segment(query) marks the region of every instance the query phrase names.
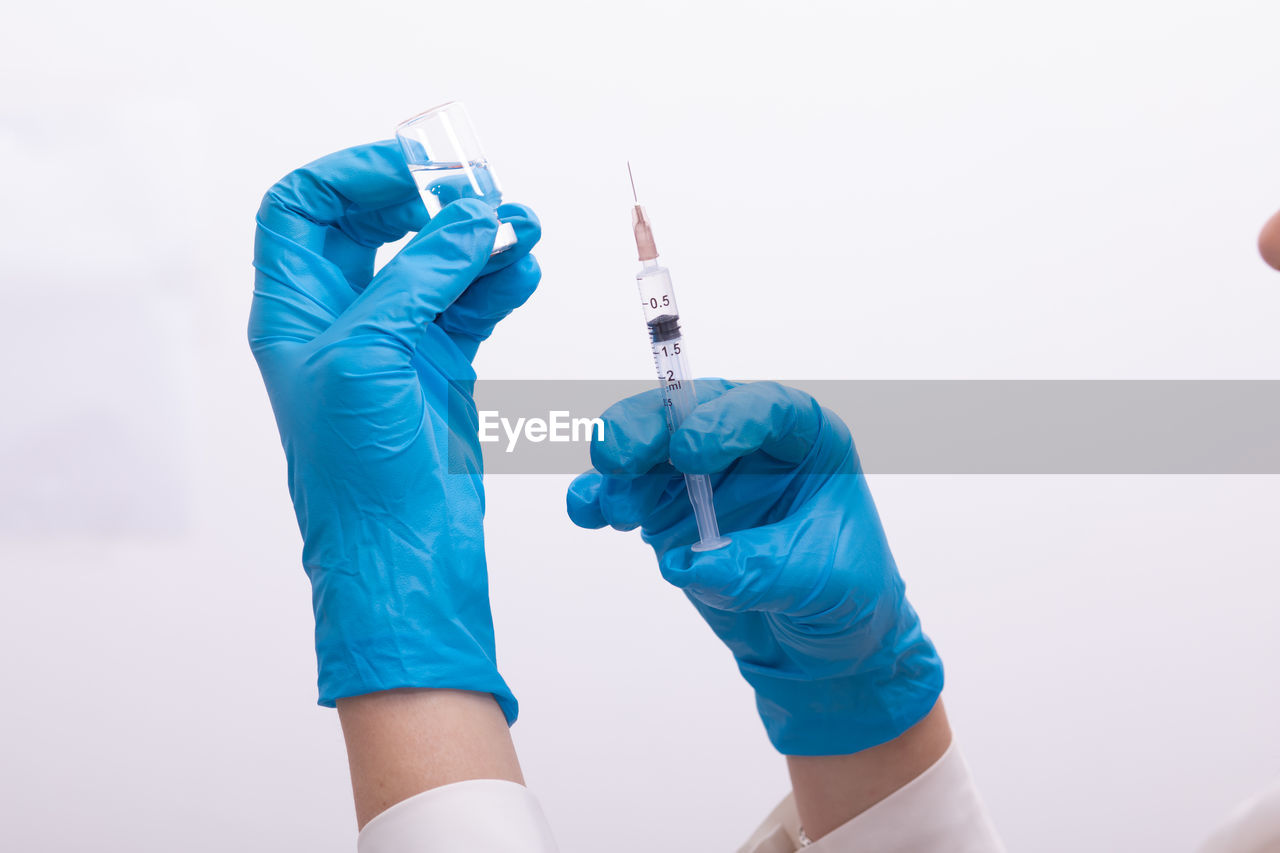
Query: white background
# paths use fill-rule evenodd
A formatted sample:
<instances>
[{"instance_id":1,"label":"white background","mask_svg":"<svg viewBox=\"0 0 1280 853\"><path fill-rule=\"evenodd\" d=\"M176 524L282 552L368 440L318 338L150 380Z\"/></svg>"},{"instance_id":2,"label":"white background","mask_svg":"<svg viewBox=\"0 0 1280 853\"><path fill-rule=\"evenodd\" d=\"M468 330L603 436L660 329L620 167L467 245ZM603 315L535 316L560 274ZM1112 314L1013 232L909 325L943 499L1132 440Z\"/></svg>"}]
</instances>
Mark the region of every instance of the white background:
<instances>
[{"instance_id":1,"label":"white background","mask_svg":"<svg viewBox=\"0 0 1280 853\"><path fill-rule=\"evenodd\" d=\"M889 3L224 3L125 3L40 3L9 10L0 37L0 233L4 331L0 338L0 847L36 851L352 850L354 820L336 715L315 706L309 599L275 426L245 341L253 215L265 187L294 166L341 147L387 137L397 120L447 98L465 99L511 199L533 204L544 221L543 287L479 354L483 377L646 377L651 370L633 290L625 160L630 159L678 285L699 373L782 378L1280 378L1280 279L1257 260L1253 235L1280 203L1280 7L1271 2ZM948 665L947 707L995 819L1014 850L1187 851L1239 800L1280 773L1279 481L1275 478L875 478L872 484L912 596ZM732 662L632 535L575 530L561 508L567 476L489 481L490 560L501 662L524 707L515 731L525 768L567 851L731 850L787 789L782 761L769 748Z\"/></svg>"}]
</instances>

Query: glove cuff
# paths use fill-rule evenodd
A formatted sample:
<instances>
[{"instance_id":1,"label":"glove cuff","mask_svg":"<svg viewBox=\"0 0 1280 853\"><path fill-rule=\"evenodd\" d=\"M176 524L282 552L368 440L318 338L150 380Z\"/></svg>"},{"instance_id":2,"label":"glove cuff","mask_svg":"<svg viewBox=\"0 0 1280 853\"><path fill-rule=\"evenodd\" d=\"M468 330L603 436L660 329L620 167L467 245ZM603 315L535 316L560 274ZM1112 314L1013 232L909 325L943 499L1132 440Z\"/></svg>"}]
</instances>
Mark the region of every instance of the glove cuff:
<instances>
[{"instance_id":1,"label":"glove cuff","mask_svg":"<svg viewBox=\"0 0 1280 853\"><path fill-rule=\"evenodd\" d=\"M515 698L497 669L492 617L485 583L452 600L444 588L430 589L429 582L397 585L369 582L378 575L376 567L364 566L355 571L319 571L311 567L320 706L334 707L337 699L398 688L438 688L493 693L509 724L514 723L519 709ZM472 576L484 576L483 563Z\"/></svg>"},{"instance_id":2,"label":"glove cuff","mask_svg":"<svg viewBox=\"0 0 1280 853\"><path fill-rule=\"evenodd\" d=\"M781 754L803 756L840 755L855 753L895 739L926 716L936 704L944 683L943 667L930 640L920 633L918 642L883 666L851 676L809 681L785 678L744 665L740 669L756 693L757 707L771 742Z\"/></svg>"},{"instance_id":3,"label":"glove cuff","mask_svg":"<svg viewBox=\"0 0 1280 853\"><path fill-rule=\"evenodd\" d=\"M431 688L461 690L493 694L509 725L513 725L518 715L518 702L491 659L459 659L455 648L443 656L431 648L410 652L398 644L394 638L371 639L358 649L347 649L337 655L331 648L317 654L319 674L318 682L319 694L318 705L334 708L338 699L400 688Z\"/></svg>"}]
</instances>

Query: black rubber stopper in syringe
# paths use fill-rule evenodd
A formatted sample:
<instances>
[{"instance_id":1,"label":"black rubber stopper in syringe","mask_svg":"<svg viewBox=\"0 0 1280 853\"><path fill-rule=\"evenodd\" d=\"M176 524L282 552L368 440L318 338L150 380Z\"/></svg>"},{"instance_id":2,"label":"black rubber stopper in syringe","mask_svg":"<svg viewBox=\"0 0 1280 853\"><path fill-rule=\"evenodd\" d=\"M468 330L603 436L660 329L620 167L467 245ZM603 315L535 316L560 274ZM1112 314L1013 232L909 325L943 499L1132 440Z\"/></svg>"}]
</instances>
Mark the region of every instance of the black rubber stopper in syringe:
<instances>
[{"instance_id":1,"label":"black rubber stopper in syringe","mask_svg":"<svg viewBox=\"0 0 1280 853\"><path fill-rule=\"evenodd\" d=\"M678 315L668 314L657 317L647 323L652 343L659 343L679 339L681 335Z\"/></svg>"}]
</instances>

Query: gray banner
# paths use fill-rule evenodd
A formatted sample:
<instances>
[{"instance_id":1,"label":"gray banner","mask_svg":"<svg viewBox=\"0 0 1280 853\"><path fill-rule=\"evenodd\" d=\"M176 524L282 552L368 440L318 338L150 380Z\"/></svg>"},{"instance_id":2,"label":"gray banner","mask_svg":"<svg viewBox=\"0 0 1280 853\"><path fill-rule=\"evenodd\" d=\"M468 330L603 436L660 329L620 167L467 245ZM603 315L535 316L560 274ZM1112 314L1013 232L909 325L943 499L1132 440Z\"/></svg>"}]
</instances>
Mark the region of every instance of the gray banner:
<instances>
[{"instance_id":1,"label":"gray banner","mask_svg":"<svg viewBox=\"0 0 1280 853\"><path fill-rule=\"evenodd\" d=\"M876 474L998 475L1280 475L1280 381L1177 380L1173 381L821 381L783 381L810 394L850 425L865 471ZM455 428L464 429L477 417L487 474L573 474L589 468L589 443L602 426L596 419L617 400L655 388L652 381L558 380L480 380L475 389L476 413L451 412Z\"/></svg>"}]
</instances>

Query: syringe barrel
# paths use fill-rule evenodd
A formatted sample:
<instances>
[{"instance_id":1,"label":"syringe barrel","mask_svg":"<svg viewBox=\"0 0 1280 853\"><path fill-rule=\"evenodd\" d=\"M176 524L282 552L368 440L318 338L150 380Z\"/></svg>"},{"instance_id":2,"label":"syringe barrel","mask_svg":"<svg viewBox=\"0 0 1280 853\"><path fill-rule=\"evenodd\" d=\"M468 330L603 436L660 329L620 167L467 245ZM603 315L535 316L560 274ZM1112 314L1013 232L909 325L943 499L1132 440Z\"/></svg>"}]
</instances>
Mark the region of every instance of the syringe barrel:
<instances>
[{"instance_id":1,"label":"syringe barrel","mask_svg":"<svg viewBox=\"0 0 1280 853\"><path fill-rule=\"evenodd\" d=\"M648 261L636 276L646 323L651 324L660 317L669 316L678 318L679 314L669 270L654 261Z\"/></svg>"},{"instance_id":2,"label":"syringe barrel","mask_svg":"<svg viewBox=\"0 0 1280 853\"><path fill-rule=\"evenodd\" d=\"M678 320L658 320L658 326L676 325L676 334L659 339L654 333L654 326L650 327L651 345L655 366L667 411L669 425L672 431L679 427L697 404L696 395L685 355L683 335L678 332Z\"/></svg>"},{"instance_id":3,"label":"syringe barrel","mask_svg":"<svg viewBox=\"0 0 1280 853\"><path fill-rule=\"evenodd\" d=\"M645 315L655 367L666 406L669 426L674 432L696 405L696 399L684 352L682 332L669 271L655 263L646 265L637 276L642 305Z\"/></svg>"},{"instance_id":4,"label":"syringe barrel","mask_svg":"<svg viewBox=\"0 0 1280 853\"><path fill-rule=\"evenodd\" d=\"M650 342L667 415L668 428L674 433L697 404L696 395L687 362L678 308L669 271L654 258L645 260L642 252L643 267L637 275L640 298L650 336ZM710 478L702 474L685 474L685 481L699 533L699 541L691 547L697 551L714 549L728 545L728 540L720 535L714 507L713 494Z\"/></svg>"}]
</instances>

